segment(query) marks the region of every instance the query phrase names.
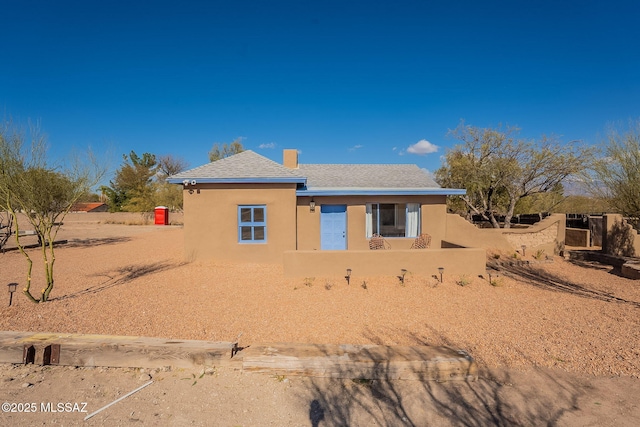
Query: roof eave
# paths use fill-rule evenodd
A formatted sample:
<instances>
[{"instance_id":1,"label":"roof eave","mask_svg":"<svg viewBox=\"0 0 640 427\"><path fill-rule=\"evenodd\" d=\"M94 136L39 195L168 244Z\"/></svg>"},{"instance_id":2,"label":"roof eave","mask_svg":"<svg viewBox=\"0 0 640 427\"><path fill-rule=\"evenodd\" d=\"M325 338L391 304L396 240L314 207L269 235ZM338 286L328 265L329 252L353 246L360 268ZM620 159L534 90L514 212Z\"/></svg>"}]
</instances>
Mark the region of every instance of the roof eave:
<instances>
[{"instance_id":1,"label":"roof eave","mask_svg":"<svg viewBox=\"0 0 640 427\"><path fill-rule=\"evenodd\" d=\"M264 177L258 178L254 177L238 178L203 178L194 177L190 178L170 178L166 181L172 184L183 184L188 183L192 185L199 184L235 183L287 183L306 184L306 178L296 177Z\"/></svg>"}]
</instances>

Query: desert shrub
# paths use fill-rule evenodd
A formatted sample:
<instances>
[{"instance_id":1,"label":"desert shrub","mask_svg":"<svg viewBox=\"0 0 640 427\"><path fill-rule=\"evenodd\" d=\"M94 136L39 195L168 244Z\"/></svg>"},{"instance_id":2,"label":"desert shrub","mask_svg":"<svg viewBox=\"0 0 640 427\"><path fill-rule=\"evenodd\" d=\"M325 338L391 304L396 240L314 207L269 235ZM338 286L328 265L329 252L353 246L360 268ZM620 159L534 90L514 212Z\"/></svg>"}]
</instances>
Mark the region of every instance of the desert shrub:
<instances>
[{"instance_id":1,"label":"desert shrub","mask_svg":"<svg viewBox=\"0 0 640 427\"><path fill-rule=\"evenodd\" d=\"M469 278L467 276L463 275L456 281L456 284L463 287L465 286L468 286L471 282Z\"/></svg>"},{"instance_id":2,"label":"desert shrub","mask_svg":"<svg viewBox=\"0 0 640 427\"><path fill-rule=\"evenodd\" d=\"M501 287L503 284L500 278L492 278L491 282L490 280L490 285L496 287Z\"/></svg>"}]
</instances>

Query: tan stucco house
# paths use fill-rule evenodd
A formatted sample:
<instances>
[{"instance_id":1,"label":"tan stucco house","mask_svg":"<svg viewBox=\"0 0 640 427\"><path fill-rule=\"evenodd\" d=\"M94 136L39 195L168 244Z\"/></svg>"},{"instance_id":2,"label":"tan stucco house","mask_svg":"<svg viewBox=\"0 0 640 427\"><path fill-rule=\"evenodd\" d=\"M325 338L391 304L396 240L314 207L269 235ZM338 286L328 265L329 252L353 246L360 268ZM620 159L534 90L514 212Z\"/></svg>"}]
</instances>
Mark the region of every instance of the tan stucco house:
<instances>
[{"instance_id":1,"label":"tan stucco house","mask_svg":"<svg viewBox=\"0 0 640 427\"><path fill-rule=\"evenodd\" d=\"M284 150L282 165L249 150L172 176L168 182L184 186L184 214L185 254L190 259L214 259L283 264L285 273L291 276L342 275L350 268L353 275L398 275L402 269L418 274L437 274L439 266L454 274L482 274L485 269L485 249L467 248L447 240L446 196L465 194L465 190L440 188L430 175L416 165L396 164L299 164L297 150ZM429 248L412 249L417 238L426 234L431 238ZM371 238L378 235L383 236L384 242L380 249L371 249Z\"/></svg>"}]
</instances>

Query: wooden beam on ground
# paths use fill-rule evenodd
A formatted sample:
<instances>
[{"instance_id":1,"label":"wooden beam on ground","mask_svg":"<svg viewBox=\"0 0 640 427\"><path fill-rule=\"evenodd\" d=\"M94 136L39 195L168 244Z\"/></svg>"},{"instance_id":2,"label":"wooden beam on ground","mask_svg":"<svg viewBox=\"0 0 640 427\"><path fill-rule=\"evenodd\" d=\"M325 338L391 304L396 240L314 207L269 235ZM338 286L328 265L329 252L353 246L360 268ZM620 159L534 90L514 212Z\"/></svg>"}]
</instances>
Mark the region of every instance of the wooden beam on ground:
<instances>
[{"instance_id":1,"label":"wooden beam on ground","mask_svg":"<svg viewBox=\"0 0 640 427\"><path fill-rule=\"evenodd\" d=\"M159 368L167 366L178 368L189 368L203 366L235 366L249 372L259 372L277 375L299 375L331 378L434 381L477 380L478 368L472 357L463 351L445 347L417 346L337 345L282 343L272 343L252 345L238 350L237 343L120 336L18 332L0 332L0 363L27 363L78 366L130 367Z\"/></svg>"},{"instance_id":2,"label":"wooden beam on ground","mask_svg":"<svg viewBox=\"0 0 640 427\"><path fill-rule=\"evenodd\" d=\"M273 343L267 344L252 345L240 351L237 355L242 358L242 370L257 372L267 372L280 375L298 375L337 378L398 380L434 380L439 381L462 380L476 380L478 369L474 359L463 351L446 347L414 346L343 345L328 345Z\"/></svg>"},{"instance_id":3,"label":"wooden beam on ground","mask_svg":"<svg viewBox=\"0 0 640 427\"><path fill-rule=\"evenodd\" d=\"M232 353L236 347L236 343L187 340L171 340L159 338L120 336L15 332L0 332L0 363L25 363L28 350L32 351L32 362L39 364L53 364L77 366L132 367L158 368L169 366L180 368L190 368L196 366L206 366L232 364Z\"/></svg>"}]
</instances>

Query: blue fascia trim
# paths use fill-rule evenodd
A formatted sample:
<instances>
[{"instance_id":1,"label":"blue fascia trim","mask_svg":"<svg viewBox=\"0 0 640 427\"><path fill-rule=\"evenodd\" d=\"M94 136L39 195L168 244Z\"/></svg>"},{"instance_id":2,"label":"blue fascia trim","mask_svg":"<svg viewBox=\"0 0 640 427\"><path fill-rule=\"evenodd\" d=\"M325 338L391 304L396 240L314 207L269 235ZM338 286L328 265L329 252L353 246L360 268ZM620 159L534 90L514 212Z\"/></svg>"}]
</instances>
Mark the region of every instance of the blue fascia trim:
<instances>
[{"instance_id":1,"label":"blue fascia trim","mask_svg":"<svg viewBox=\"0 0 640 427\"><path fill-rule=\"evenodd\" d=\"M190 181L195 180L197 184L224 183L258 183L256 184L265 183L297 183L306 184L306 178L296 177L283 177L261 178L201 178L194 177L190 178L170 178L166 181L172 184L182 184L186 180Z\"/></svg>"},{"instance_id":2,"label":"blue fascia trim","mask_svg":"<svg viewBox=\"0 0 640 427\"><path fill-rule=\"evenodd\" d=\"M354 196L358 195L371 196L384 196L388 195L393 196L430 195L466 195L466 189L432 188L428 189L409 189L405 190L397 189L356 189L334 190L324 190L320 189L316 190L302 189L296 191L296 196Z\"/></svg>"}]
</instances>

